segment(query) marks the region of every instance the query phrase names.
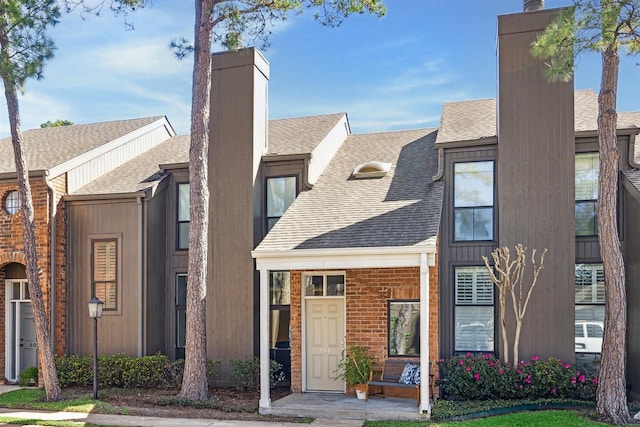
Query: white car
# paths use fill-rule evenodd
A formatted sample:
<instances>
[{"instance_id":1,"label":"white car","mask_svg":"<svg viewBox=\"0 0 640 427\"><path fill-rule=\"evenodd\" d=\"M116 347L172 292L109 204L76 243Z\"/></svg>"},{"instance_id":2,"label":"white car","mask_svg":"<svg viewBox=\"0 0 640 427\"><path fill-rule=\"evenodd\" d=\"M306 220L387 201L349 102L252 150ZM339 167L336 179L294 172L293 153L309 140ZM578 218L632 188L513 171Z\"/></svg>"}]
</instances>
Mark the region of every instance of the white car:
<instances>
[{"instance_id":1,"label":"white car","mask_svg":"<svg viewBox=\"0 0 640 427\"><path fill-rule=\"evenodd\" d=\"M603 335L603 322L597 321L588 321L584 320L575 322L575 351L582 353L600 353L601 351Z\"/></svg>"}]
</instances>

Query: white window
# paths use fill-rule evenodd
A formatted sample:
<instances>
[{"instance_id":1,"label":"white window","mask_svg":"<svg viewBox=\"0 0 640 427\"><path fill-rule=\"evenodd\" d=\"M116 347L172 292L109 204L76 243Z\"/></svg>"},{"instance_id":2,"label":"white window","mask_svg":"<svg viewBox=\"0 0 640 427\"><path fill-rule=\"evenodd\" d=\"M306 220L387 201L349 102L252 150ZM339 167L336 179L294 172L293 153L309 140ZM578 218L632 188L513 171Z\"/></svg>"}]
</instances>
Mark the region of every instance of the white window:
<instances>
[{"instance_id":1,"label":"white window","mask_svg":"<svg viewBox=\"0 0 640 427\"><path fill-rule=\"evenodd\" d=\"M11 215L17 214L21 206L21 201L20 197L19 192L15 190L10 190L6 195L4 201L4 207L5 211Z\"/></svg>"},{"instance_id":2,"label":"white window","mask_svg":"<svg viewBox=\"0 0 640 427\"><path fill-rule=\"evenodd\" d=\"M575 268L575 349L576 353L601 353L605 310L605 296L604 273L603 264L577 264Z\"/></svg>"},{"instance_id":3,"label":"white window","mask_svg":"<svg viewBox=\"0 0 640 427\"><path fill-rule=\"evenodd\" d=\"M489 352L494 351L494 299L493 284L485 267L456 267L455 275L455 351L484 351Z\"/></svg>"}]
</instances>

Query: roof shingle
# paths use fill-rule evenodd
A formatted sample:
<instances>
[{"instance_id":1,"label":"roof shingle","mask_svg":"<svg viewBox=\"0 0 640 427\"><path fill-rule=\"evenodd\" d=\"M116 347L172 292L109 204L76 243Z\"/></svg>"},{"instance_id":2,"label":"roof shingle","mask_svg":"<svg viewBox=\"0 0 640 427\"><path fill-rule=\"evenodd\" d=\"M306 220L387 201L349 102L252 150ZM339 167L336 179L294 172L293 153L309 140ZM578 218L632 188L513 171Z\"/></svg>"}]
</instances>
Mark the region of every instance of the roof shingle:
<instances>
[{"instance_id":1,"label":"roof shingle","mask_svg":"<svg viewBox=\"0 0 640 427\"><path fill-rule=\"evenodd\" d=\"M27 130L23 132L25 155L26 163L29 170L48 170L78 156L160 119L165 116L156 116L144 118L96 123L92 124L66 126ZM15 165L12 145L10 136L0 140L0 167L0 173L15 172Z\"/></svg>"},{"instance_id":2,"label":"roof shingle","mask_svg":"<svg viewBox=\"0 0 640 427\"><path fill-rule=\"evenodd\" d=\"M436 133L435 128L349 136L312 190L301 193L284 215L255 250L260 251L306 249L417 246L435 243L441 211L444 182L433 182L432 178L437 172L437 157L434 148ZM386 177L370 179L353 179L350 175L357 165L372 160L393 163Z\"/></svg>"}]
</instances>

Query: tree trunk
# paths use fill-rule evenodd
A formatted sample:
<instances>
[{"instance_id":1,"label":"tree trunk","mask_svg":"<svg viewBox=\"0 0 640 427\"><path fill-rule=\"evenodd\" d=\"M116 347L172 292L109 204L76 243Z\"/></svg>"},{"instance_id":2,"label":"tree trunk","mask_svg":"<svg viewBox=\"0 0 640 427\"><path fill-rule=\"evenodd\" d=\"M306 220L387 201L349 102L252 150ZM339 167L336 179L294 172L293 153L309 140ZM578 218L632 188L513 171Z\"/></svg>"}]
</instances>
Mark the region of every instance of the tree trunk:
<instances>
[{"instance_id":1,"label":"tree trunk","mask_svg":"<svg viewBox=\"0 0 640 427\"><path fill-rule=\"evenodd\" d=\"M20 117L17 91L13 83L3 76L13 148L21 203L21 210L24 228L23 232L26 263L26 271L31 302L33 309L41 371L47 400L52 401L61 399L61 391L55 365L53 346L41 288L40 279L41 272L38 263L38 256L36 248L34 210L24 153L24 143L20 125ZM56 287L52 286L50 292L54 292ZM2 55L8 54L4 49Z\"/></svg>"},{"instance_id":2,"label":"tree trunk","mask_svg":"<svg viewBox=\"0 0 640 427\"><path fill-rule=\"evenodd\" d=\"M513 348L514 366L517 366L519 363L519 343L522 323L522 319L520 318L516 315L516 319L515 320L516 324L514 338Z\"/></svg>"},{"instance_id":3,"label":"tree trunk","mask_svg":"<svg viewBox=\"0 0 640 427\"><path fill-rule=\"evenodd\" d=\"M617 121L616 106L616 98L619 58L616 43L607 43L602 51L602 81L598 100L599 108L598 121L599 145L598 234L604 269L606 298L604 332L596 409L598 415L615 424L628 424L630 420L626 396L626 309L625 271L617 225L618 164L619 156L616 134Z\"/></svg>"},{"instance_id":4,"label":"tree trunk","mask_svg":"<svg viewBox=\"0 0 640 427\"><path fill-rule=\"evenodd\" d=\"M206 294L207 272L209 192L208 187L208 159L209 137L208 133L211 78L211 57L210 52L212 32L212 27L209 17L212 9L211 0L195 0L194 52L194 62L192 92L191 137L189 157L190 201L190 218L186 318L185 368L180 396L184 399L195 400L206 400L208 396L208 388L206 372Z\"/></svg>"},{"instance_id":5,"label":"tree trunk","mask_svg":"<svg viewBox=\"0 0 640 427\"><path fill-rule=\"evenodd\" d=\"M499 288L500 321L502 338L503 344L503 353L502 358L505 363L509 363L509 350L507 330L506 323L506 290L502 290L505 288Z\"/></svg>"}]
</instances>

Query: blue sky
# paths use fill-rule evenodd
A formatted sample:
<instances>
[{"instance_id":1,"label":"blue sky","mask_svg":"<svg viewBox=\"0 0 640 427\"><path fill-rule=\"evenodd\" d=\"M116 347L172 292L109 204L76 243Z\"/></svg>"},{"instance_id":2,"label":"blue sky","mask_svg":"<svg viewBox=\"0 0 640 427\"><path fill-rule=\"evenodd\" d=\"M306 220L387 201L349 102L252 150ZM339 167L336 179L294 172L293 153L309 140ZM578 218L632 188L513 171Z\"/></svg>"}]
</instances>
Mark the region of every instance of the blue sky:
<instances>
[{"instance_id":1,"label":"blue sky","mask_svg":"<svg viewBox=\"0 0 640 427\"><path fill-rule=\"evenodd\" d=\"M347 112L353 133L358 133L437 126L443 102L496 97L496 15L521 12L523 0L387 0L388 13L382 20L371 16L352 16L338 28L325 28L314 22L310 12L278 24L271 39L271 47L263 51L271 65L269 117L278 118ZM152 5L129 16L136 30L126 32L122 20L105 12L101 17L88 16L84 20L76 13L63 16L60 24L50 32L58 47L55 58L46 66L43 80L26 82L26 93L20 98L23 129L35 128L47 120L66 119L79 124L160 115L166 115L179 135L189 132L192 60L177 61L168 47L171 40L183 36L193 39L193 2L185 0L154 0ZM618 111L640 111L640 57L622 57L618 101ZM575 88L598 90L600 77L600 57L593 55L578 57ZM8 136L9 130L4 99L0 104L0 136ZM545 9L569 5L570 0L546 0Z\"/></svg>"}]
</instances>

